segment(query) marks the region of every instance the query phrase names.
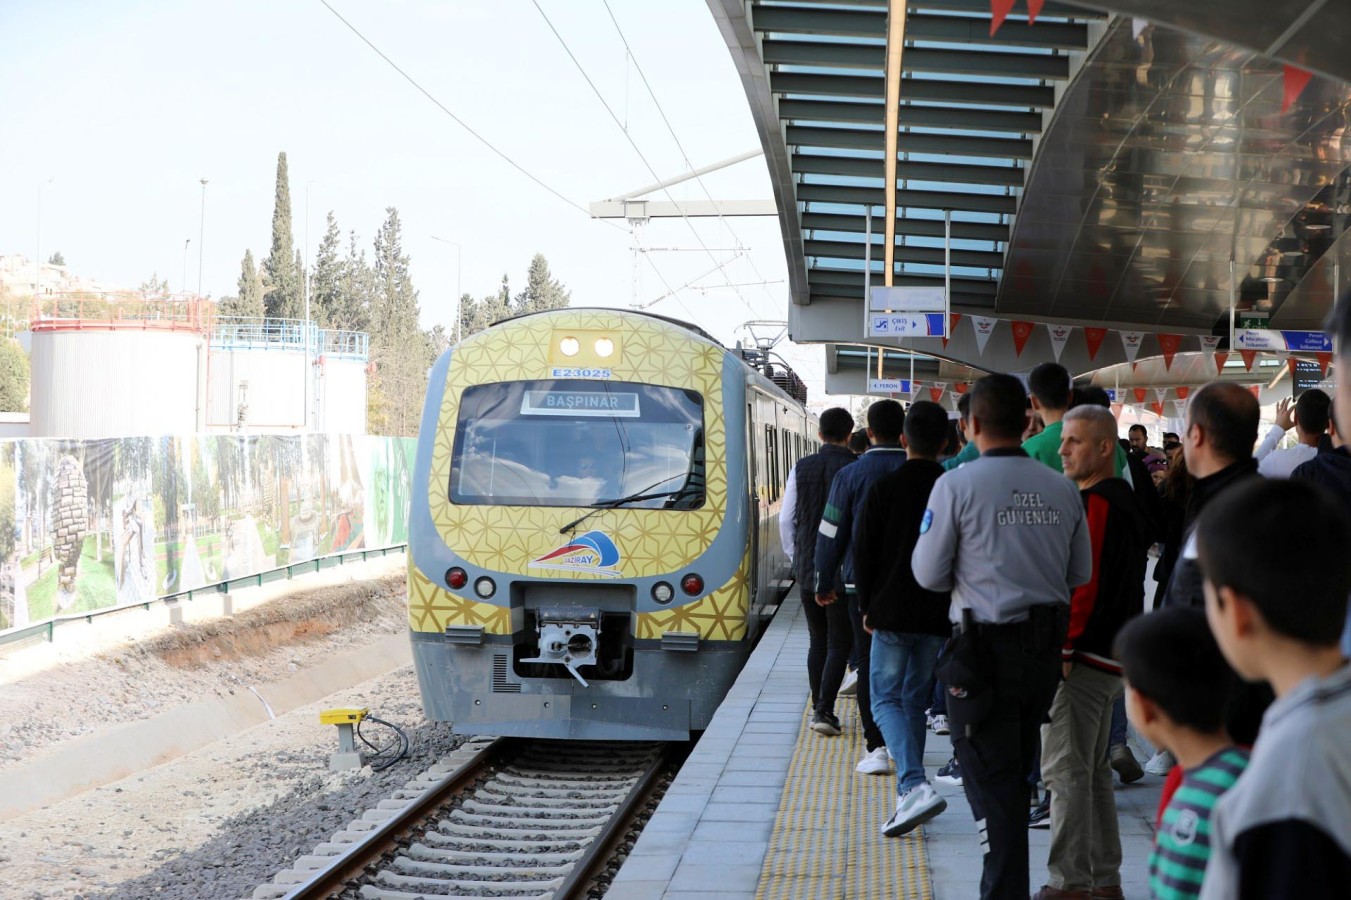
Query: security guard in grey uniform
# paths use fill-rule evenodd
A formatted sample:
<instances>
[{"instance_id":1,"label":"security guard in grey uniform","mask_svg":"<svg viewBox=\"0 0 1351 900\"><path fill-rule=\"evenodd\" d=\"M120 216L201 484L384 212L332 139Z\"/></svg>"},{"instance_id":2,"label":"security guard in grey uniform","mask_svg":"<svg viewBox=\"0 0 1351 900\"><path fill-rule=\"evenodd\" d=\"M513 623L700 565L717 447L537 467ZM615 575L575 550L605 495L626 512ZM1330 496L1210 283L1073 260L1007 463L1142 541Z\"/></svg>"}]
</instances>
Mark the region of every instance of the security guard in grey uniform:
<instances>
[{"instance_id":1,"label":"security guard in grey uniform","mask_svg":"<svg viewBox=\"0 0 1351 900\"><path fill-rule=\"evenodd\" d=\"M970 430L981 457L939 478L932 492L911 561L918 584L933 591L951 591L954 635L940 658L939 674L948 691L948 714L966 794L976 820L984 854L981 898L1028 898L1027 779L1060 677L1060 650L1065 636L1071 588L1088 581L1092 574L1090 538L1078 490L1071 480L1028 457L1019 446L1026 421L1026 395L1020 380L1010 375L991 375L977 381L971 392Z\"/></svg>"}]
</instances>

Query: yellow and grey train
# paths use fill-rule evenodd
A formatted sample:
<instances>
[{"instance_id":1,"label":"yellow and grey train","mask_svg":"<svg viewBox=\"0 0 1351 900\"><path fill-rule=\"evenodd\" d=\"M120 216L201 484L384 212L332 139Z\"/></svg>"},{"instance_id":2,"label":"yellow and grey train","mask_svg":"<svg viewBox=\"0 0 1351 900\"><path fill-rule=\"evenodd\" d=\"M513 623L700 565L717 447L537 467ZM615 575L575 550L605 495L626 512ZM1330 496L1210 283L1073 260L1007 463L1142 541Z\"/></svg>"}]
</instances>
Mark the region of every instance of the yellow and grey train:
<instances>
[{"instance_id":1,"label":"yellow and grey train","mask_svg":"<svg viewBox=\"0 0 1351 900\"><path fill-rule=\"evenodd\" d=\"M563 309L507 319L445 351L431 371L413 478L410 525L409 618L414 659L425 713L461 733L576 739L680 740L706 727L749 653L769 606L778 602L792 577L776 528L783 488L794 461L816 448L816 420L804 409L805 389L789 369L772 366L760 351L728 350L697 328L656 315L607 309Z\"/></svg>"}]
</instances>

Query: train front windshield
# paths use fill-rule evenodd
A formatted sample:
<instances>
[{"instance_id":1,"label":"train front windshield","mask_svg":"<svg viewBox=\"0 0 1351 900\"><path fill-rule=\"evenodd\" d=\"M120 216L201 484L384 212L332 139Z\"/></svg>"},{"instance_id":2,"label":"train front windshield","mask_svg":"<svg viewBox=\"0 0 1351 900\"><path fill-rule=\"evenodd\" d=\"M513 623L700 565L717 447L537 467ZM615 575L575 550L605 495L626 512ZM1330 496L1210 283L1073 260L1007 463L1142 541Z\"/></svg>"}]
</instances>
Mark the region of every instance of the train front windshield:
<instances>
[{"instance_id":1,"label":"train front windshield","mask_svg":"<svg viewBox=\"0 0 1351 900\"><path fill-rule=\"evenodd\" d=\"M453 451L449 496L455 504L578 507L611 504L635 508L696 509L705 502L703 400L696 391L634 383L556 379L485 384L466 388L462 394Z\"/></svg>"}]
</instances>

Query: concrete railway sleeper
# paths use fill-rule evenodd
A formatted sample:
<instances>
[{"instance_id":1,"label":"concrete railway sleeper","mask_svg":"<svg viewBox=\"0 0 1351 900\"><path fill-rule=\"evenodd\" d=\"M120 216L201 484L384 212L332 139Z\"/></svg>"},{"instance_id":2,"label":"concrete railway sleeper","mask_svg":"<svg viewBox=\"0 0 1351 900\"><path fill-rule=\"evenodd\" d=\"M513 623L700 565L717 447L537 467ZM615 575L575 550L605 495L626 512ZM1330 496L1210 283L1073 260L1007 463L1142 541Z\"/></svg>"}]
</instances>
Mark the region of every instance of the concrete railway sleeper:
<instances>
[{"instance_id":1,"label":"concrete railway sleeper","mask_svg":"<svg viewBox=\"0 0 1351 900\"><path fill-rule=\"evenodd\" d=\"M414 900L418 898L569 898L584 895L625 838L672 758L673 745L653 743L597 743L487 739L470 741L450 757L371 810L268 884L255 889L254 898L309 900L336 896L366 900Z\"/></svg>"}]
</instances>

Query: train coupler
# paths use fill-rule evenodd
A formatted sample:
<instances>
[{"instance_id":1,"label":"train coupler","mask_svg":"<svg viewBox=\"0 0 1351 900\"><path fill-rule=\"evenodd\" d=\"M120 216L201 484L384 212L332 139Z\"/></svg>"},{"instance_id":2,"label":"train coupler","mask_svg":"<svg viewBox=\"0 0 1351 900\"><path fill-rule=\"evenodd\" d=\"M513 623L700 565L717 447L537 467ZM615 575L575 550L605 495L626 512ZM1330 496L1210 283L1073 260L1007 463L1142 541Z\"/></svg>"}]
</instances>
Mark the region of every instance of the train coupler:
<instances>
[{"instance_id":1,"label":"train coupler","mask_svg":"<svg viewBox=\"0 0 1351 900\"><path fill-rule=\"evenodd\" d=\"M542 610L537 615L539 656L521 660L525 663L550 663L563 665L573 677L585 687L590 686L579 670L580 665L597 665L597 650L599 641L600 619L599 610Z\"/></svg>"}]
</instances>

